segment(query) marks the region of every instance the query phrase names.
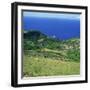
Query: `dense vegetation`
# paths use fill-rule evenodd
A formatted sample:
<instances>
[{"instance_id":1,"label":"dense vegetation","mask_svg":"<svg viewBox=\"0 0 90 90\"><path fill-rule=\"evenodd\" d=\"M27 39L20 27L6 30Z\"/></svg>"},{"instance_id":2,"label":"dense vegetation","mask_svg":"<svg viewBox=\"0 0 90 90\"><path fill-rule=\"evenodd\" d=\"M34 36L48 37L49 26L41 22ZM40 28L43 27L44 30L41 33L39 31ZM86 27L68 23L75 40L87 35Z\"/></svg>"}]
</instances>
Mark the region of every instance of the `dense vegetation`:
<instances>
[{"instance_id":1,"label":"dense vegetation","mask_svg":"<svg viewBox=\"0 0 90 90\"><path fill-rule=\"evenodd\" d=\"M25 32L24 35L24 61L23 59L24 65L23 63L24 67L23 72L24 72L24 76L43 76L60 75L66 75L79 74L80 72L80 64L79 66L80 62L80 42L79 38L75 38L67 40L60 40L54 37L49 37L44 34L40 33L42 32L36 31L35 30L33 31Z\"/></svg>"}]
</instances>

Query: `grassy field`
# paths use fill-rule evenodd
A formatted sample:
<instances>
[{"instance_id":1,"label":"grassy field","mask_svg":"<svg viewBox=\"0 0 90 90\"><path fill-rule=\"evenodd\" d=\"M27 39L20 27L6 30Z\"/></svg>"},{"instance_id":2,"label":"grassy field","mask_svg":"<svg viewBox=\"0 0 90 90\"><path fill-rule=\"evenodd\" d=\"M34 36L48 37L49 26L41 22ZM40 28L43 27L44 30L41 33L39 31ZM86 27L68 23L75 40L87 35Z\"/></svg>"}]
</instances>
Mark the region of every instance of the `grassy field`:
<instances>
[{"instance_id":1,"label":"grassy field","mask_svg":"<svg viewBox=\"0 0 90 90\"><path fill-rule=\"evenodd\" d=\"M80 62L66 61L58 60L54 60L50 58L41 57L39 56L40 57L36 56L32 56L24 55L23 66L23 73L25 77L31 77L44 76L48 76L63 75L79 75L80 73Z\"/></svg>"}]
</instances>

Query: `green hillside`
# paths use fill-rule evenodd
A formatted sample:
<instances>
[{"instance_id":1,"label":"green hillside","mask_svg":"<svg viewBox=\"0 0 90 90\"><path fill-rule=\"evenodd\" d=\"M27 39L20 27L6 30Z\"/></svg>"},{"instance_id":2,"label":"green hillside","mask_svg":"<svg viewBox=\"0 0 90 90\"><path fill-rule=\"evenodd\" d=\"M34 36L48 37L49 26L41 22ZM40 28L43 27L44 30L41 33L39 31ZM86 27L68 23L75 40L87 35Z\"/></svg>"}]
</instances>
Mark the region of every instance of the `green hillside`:
<instances>
[{"instance_id":1,"label":"green hillside","mask_svg":"<svg viewBox=\"0 0 90 90\"><path fill-rule=\"evenodd\" d=\"M60 75L66 75L79 74L80 72L80 39L78 38L74 38L66 40L60 40L56 38L53 38L49 37L42 33L38 31L34 30L35 31L29 31L24 33L23 38L24 36L24 61L23 59L24 63L24 67L23 71L25 76L43 76ZM44 70L48 69L47 70L47 71ZM43 68L42 70L40 69ZM61 64L62 63L64 64Z\"/></svg>"}]
</instances>

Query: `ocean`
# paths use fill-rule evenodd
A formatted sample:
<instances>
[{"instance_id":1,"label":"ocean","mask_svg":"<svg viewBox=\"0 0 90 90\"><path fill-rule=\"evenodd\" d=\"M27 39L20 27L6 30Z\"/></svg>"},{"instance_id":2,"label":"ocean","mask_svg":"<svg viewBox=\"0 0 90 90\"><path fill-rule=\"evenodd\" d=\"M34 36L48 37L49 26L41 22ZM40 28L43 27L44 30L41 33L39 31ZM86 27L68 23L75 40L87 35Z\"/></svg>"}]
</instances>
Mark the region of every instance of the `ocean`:
<instances>
[{"instance_id":1,"label":"ocean","mask_svg":"<svg viewBox=\"0 0 90 90\"><path fill-rule=\"evenodd\" d=\"M47 18L33 17L27 17L23 16L22 21L23 25L22 23L22 29L25 31L33 30L37 30L41 32L49 37L53 37L57 38L61 40L64 40L74 38L80 38L80 20L71 19L67 19L63 18L65 19L61 18L62 19L58 18L60 19L56 18Z\"/></svg>"}]
</instances>

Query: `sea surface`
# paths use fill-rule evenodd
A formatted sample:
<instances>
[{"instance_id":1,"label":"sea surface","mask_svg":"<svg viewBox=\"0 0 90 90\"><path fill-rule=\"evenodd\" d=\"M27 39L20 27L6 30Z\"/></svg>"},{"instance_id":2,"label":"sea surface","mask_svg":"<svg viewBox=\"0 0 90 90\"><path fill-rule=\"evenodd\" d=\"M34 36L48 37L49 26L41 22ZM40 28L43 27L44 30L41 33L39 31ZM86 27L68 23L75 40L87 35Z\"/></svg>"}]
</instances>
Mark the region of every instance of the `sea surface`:
<instances>
[{"instance_id":1,"label":"sea surface","mask_svg":"<svg viewBox=\"0 0 90 90\"><path fill-rule=\"evenodd\" d=\"M65 19L51 18L47 18L33 17L29 18L31 17L23 17L22 20L22 26L23 30L28 31L33 30L37 30L43 33L49 37L53 37L58 39L63 40L74 38L80 38L80 20L71 19L69 20L70 19Z\"/></svg>"}]
</instances>

